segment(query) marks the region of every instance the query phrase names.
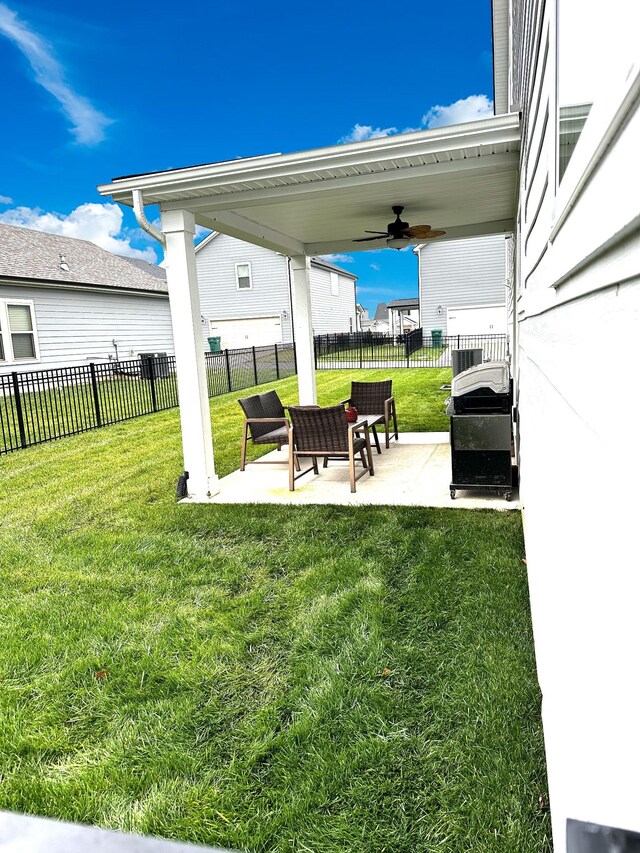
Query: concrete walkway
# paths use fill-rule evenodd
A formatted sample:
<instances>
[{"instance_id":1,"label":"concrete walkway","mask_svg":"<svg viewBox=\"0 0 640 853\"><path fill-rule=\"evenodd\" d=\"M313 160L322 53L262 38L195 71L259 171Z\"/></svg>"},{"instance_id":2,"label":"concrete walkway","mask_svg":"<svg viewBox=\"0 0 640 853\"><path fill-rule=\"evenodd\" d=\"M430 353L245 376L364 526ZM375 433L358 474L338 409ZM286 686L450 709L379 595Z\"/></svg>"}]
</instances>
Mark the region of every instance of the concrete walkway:
<instances>
[{"instance_id":1,"label":"concrete walkway","mask_svg":"<svg viewBox=\"0 0 640 853\"><path fill-rule=\"evenodd\" d=\"M448 433L402 433L398 442L392 439L390 449L385 449L382 441L382 454L378 455L374 450L374 477L364 476L358 480L356 493L350 493L347 463L331 460L327 469L321 468L318 476L310 472L296 482L295 492L290 492L288 488L287 450L273 451L263 458L282 461L281 465L250 464L244 472L236 471L220 480L220 494L210 499L211 503L237 504L242 503L366 505L389 505L508 510L519 509L516 490L513 500L508 502L488 490L458 491L455 500L450 499L451 462Z\"/></svg>"}]
</instances>

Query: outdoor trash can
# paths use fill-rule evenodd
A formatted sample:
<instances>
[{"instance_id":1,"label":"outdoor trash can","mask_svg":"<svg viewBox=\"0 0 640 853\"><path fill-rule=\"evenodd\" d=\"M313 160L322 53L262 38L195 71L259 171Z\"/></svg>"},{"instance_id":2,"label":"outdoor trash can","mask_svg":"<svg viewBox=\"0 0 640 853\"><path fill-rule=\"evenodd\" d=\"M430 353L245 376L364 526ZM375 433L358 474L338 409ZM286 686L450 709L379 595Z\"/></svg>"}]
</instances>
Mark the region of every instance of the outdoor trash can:
<instances>
[{"instance_id":1,"label":"outdoor trash can","mask_svg":"<svg viewBox=\"0 0 640 853\"><path fill-rule=\"evenodd\" d=\"M210 352L221 352L221 338L216 336L212 337L208 337L208 341Z\"/></svg>"},{"instance_id":2,"label":"outdoor trash can","mask_svg":"<svg viewBox=\"0 0 640 853\"><path fill-rule=\"evenodd\" d=\"M443 333L441 329L434 329L431 331L432 347L438 348L442 347L442 337Z\"/></svg>"}]
</instances>

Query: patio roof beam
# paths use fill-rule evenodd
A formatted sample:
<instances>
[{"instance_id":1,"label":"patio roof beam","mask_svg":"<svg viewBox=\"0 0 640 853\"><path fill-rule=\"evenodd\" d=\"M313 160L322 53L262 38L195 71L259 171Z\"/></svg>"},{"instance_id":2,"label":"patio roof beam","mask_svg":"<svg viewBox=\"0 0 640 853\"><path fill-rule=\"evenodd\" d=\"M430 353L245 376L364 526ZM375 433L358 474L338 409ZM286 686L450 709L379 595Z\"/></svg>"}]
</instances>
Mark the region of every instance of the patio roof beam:
<instances>
[{"instance_id":1,"label":"patio roof beam","mask_svg":"<svg viewBox=\"0 0 640 853\"><path fill-rule=\"evenodd\" d=\"M160 200L159 195L171 188L187 197L195 197L213 188L230 184L265 181L285 182L294 175L306 183L314 173L362 168L369 175L376 174L378 166L385 170L396 161L414 158L449 158L460 163L467 157L473 160L491 153L491 148L496 146L519 147L519 118L517 114L507 114L458 125L421 131L373 140L287 154L235 160L160 172L116 178L111 183L99 186L99 192L125 204L132 204L132 189L143 189L147 202L154 203Z\"/></svg>"},{"instance_id":2,"label":"patio roof beam","mask_svg":"<svg viewBox=\"0 0 640 853\"><path fill-rule=\"evenodd\" d=\"M406 180L414 181L426 177L456 173L473 172L474 177L496 173L503 175L508 171L517 172L519 165L519 156L516 151L427 164L419 166L393 167L384 171L341 177L334 177L301 183L283 184L261 189L226 191L188 199L188 208L194 213L259 206L263 204L280 204L294 201L298 202L312 200L320 193L332 193L364 186L370 187L392 182L396 184ZM160 198L163 209L182 209L185 205L185 199L162 199L163 193L156 191L153 197ZM166 195L176 190L168 189Z\"/></svg>"},{"instance_id":3,"label":"patio roof beam","mask_svg":"<svg viewBox=\"0 0 640 853\"><path fill-rule=\"evenodd\" d=\"M221 213L216 211L209 213L202 212L195 214L198 224L227 235L287 255L302 255L306 253L305 245L291 237L229 211ZM160 209L169 211L174 207L168 208L163 204ZM189 208L193 208L190 203Z\"/></svg>"}]
</instances>

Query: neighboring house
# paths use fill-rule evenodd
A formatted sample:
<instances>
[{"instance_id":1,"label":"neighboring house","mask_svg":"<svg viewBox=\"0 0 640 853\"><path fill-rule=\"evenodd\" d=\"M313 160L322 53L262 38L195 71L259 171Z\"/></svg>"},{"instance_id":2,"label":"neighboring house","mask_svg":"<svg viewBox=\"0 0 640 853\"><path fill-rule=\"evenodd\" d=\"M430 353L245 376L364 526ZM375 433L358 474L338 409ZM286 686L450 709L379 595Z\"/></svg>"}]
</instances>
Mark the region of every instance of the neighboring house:
<instances>
[{"instance_id":1,"label":"neighboring house","mask_svg":"<svg viewBox=\"0 0 640 853\"><path fill-rule=\"evenodd\" d=\"M638 426L638 332L640 325L640 73L637 3L612 1L600 15L595 4L563 0L493 0L495 112L521 113L521 144L514 266L515 300L513 315L514 371L518 409L517 439L529 587L546 748L555 850L632 849L638 841L598 840L592 833L579 839L580 827L569 826L572 839L566 847L568 821L579 820L640 831L638 690L640 571L637 524L639 462L635 442Z\"/></svg>"},{"instance_id":2,"label":"neighboring house","mask_svg":"<svg viewBox=\"0 0 640 853\"><path fill-rule=\"evenodd\" d=\"M422 244L414 250L419 260L420 324L426 333L434 329L441 329L445 335L507 334L508 318L506 300L507 262L508 258L507 247L509 242L502 233L496 235Z\"/></svg>"},{"instance_id":3,"label":"neighboring house","mask_svg":"<svg viewBox=\"0 0 640 853\"><path fill-rule=\"evenodd\" d=\"M172 329L165 273L163 269L145 262L116 256L89 242L0 223L0 374L85 364L91 361L137 358L140 352L173 352Z\"/></svg>"},{"instance_id":4,"label":"neighboring house","mask_svg":"<svg viewBox=\"0 0 640 853\"><path fill-rule=\"evenodd\" d=\"M388 333L390 328L389 315L388 307L386 303L378 303L373 319L369 319L363 320L363 330L368 331L374 331L380 333Z\"/></svg>"},{"instance_id":5,"label":"neighboring house","mask_svg":"<svg viewBox=\"0 0 640 853\"><path fill-rule=\"evenodd\" d=\"M205 348L209 336L220 337L222 349L293 342L291 289L289 259L276 252L214 232L195 248ZM356 276L318 257L311 260L311 297L314 334L355 331L357 327L355 290Z\"/></svg>"},{"instance_id":6,"label":"neighboring house","mask_svg":"<svg viewBox=\"0 0 640 853\"><path fill-rule=\"evenodd\" d=\"M387 306L390 326L390 334L394 335L398 335L413 331L420 326L420 318L419 301L416 297L415 299L400 299L389 302Z\"/></svg>"},{"instance_id":7,"label":"neighboring house","mask_svg":"<svg viewBox=\"0 0 640 853\"><path fill-rule=\"evenodd\" d=\"M356 331L363 331L363 322L369 321L368 313L368 309L364 306L359 303L356 303Z\"/></svg>"}]
</instances>

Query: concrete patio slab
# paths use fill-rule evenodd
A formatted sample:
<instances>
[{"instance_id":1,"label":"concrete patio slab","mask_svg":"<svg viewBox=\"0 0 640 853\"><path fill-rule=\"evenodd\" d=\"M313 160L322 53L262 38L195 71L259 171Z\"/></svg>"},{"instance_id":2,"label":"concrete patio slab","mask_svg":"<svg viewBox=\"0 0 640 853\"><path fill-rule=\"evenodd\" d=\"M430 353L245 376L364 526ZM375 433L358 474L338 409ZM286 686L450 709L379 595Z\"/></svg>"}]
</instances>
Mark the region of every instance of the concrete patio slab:
<instances>
[{"instance_id":1,"label":"concrete patio slab","mask_svg":"<svg viewBox=\"0 0 640 853\"><path fill-rule=\"evenodd\" d=\"M320 473L316 476L311 472L296 481L295 491L289 492L288 484L287 450L273 451L262 458L275 461L282 458L282 465L249 464L244 472L236 471L220 480L220 492L208 501L212 503L236 504L249 503L363 505L386 505L511 510L520 508L517 499L507 501L493 493L481 490L458 491L455 500L450 499L451 463L448 433L402 433L397 443L394 439L389 449L383 448L381 456L374 452L374 477L364 475L357 483L357 492L350 493L347 463L332 460L324 470L320 460Z\"/></svg>"}]
</instances>

